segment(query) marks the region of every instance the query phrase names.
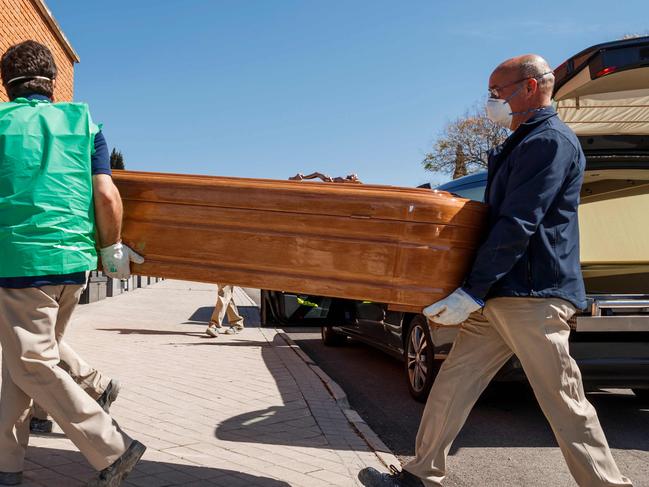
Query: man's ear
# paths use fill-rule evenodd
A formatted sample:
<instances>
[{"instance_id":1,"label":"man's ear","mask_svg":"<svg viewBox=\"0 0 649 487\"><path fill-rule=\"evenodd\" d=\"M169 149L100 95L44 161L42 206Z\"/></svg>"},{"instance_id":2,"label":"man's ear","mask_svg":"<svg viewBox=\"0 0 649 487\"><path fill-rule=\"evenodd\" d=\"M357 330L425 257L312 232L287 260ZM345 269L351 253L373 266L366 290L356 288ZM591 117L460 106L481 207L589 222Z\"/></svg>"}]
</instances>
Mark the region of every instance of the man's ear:
<instances>
[{"instance_id":1,"label":"man's ear","mask_svg":"<svg viewBox=\"0 0 649 487\"><path fill-rule=\"evenodd\" d=\"M526 81L528 81L527 86L527 95L531 95L537 91L538 87L538 80L535 78L531 78Z\"/></svg>"},{"instance_id":2,"label":"man's ear","mask_svg":"<svg viewBox=\"0 0 649 487\"><path fill-rule=\"evenodd\" d=\"M51 82L52 84L52 101L54 101L54 96L56 89L56 83L57 79L55 78L53 78Z\"/></svg>"}]
</instances>

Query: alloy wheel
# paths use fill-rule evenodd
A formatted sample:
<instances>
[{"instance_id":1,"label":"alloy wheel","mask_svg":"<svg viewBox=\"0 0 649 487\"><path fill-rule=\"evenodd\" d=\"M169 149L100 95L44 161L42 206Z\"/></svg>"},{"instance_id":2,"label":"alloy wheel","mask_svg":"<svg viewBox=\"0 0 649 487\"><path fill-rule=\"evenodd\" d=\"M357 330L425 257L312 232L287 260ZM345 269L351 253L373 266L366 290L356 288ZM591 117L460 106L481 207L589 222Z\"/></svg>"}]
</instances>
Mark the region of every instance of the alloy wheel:
<instances>
[{"instance_id":1,"label":"alloy wheel","mask_svg":"<svg viewBox=\"0 0 649 487\"><path fill-rule=\"evenodd\" d=\"M426 387L428 372L428 360L429 346L424 329L418 324L414 324L410 330L407 349L407 367L409 379L412 389L416 392L420 392Z\"/></svg>"}]
</instances>

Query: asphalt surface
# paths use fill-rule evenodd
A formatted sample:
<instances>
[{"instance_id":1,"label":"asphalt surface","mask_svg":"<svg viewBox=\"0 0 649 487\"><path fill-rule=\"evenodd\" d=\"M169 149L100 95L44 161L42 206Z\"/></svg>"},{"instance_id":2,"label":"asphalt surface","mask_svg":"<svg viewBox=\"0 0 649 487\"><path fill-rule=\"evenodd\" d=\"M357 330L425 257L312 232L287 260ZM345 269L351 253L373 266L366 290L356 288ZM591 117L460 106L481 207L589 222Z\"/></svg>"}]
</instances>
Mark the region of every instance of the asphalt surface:
<instances>
[{"instance_id":1,"label":"asphalt surface","mask_svg":"<svg viewBox=\"0 0 649 487\"><path fill-rule=\"evenodd\" d=\"M530 390L524 384L502 384L491 385L480 399L450 451L446 486L460 487L477 486L519 487L524 486L575 486L552 433ZM351 405L399 458L404 463L414 456L414 443L423 406L409 397L402 363L372 348L359 343L349 342L346 346L332 348L323 346L320 340L319 328L286 327L285 330L293 339L347 394ZM623 473L631 478L636 486L649 487L649 403L640 401L628 389L590 393L588 398L595 406L619 467Z\"/></svg>"}]
</instances>

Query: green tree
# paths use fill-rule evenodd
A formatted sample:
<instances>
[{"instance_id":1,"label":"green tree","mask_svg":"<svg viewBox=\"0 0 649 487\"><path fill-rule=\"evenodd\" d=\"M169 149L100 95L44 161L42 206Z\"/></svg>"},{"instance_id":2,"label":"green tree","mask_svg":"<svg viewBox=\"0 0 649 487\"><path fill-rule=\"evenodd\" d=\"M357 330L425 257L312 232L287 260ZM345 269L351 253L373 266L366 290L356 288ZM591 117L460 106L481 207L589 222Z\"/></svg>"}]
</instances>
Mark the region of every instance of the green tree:
<instances>
[{"instance_id":1,"label":"green tree","mask_svg":"<svg viewBox=\"0 0 649 487\"><path fill-rule=\"evenodd\" d=\"M110 165L111 169L117 169L121 170L125 169L125 166L122 153L115 148L113 148L110 157Z\"/></svg>"},{"instance_id":2,"label":"green tree","mask_svg":"<svg viewBox=\"0 0 649 487\"><path fill-rule=\"evenodd\" d=\"M477 105L463 116L447 124L433 146L432 151L426 154L422 163L425 169L452 175L453 179L486 169L488 151L503 142L508 135L509 131L487 119L485 107Z\"/></svg>"}]
</instances>

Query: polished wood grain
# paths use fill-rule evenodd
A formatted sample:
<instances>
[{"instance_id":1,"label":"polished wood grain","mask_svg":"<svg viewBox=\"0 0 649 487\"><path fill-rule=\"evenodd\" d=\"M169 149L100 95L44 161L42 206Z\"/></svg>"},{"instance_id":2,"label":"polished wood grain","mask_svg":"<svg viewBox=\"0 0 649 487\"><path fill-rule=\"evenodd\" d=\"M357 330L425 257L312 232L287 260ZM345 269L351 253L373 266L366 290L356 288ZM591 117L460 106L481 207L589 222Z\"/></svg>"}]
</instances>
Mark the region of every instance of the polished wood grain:
<instances>
[{"instance_id":1,"label":"polished wood grain","mask_svg":"<svg viewBox=\"0 0 649 487\"><path fill-rule=\"evenodd\" d=\"M388 303L393 310L416 311L453 291L461 282L470 266L483 229L486 207L482 204L454 197L447 193L428 190L372 185L324 183L115 171L113 176L124 202L123 241L146 257L145 264L132 266L135 273L182 279Z\"/></svg>"}]
</instances>

